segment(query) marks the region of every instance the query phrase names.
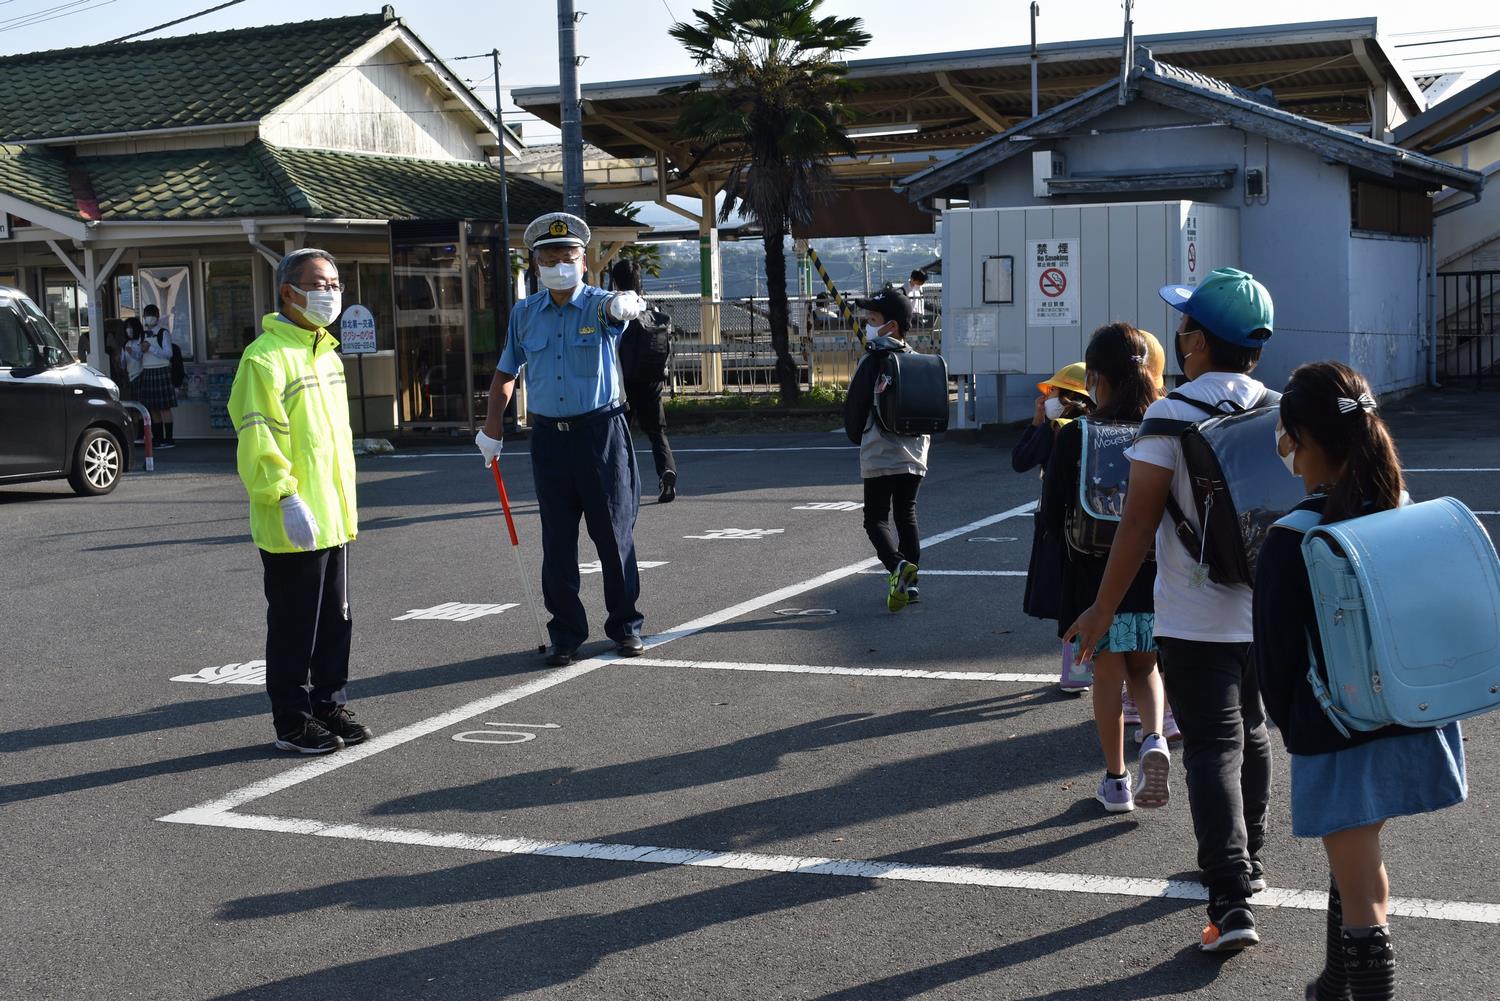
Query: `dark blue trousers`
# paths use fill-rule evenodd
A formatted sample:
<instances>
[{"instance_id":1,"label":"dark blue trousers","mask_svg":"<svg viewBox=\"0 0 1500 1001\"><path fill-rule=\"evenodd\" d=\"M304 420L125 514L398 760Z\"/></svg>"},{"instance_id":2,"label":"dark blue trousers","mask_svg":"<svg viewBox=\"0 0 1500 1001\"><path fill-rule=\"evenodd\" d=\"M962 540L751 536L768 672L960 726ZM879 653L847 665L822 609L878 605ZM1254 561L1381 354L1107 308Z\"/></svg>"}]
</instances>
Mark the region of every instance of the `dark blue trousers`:
<instances>
[{"instance_id":1,"label":"dark blue trousers","mask_svg":"<svg viewBox=\"0 0 1500 1001\"><path fill-rule=\"evenodd\" d=\"M639 473L625 414L621 413L607 419L588 421L563 431L544 421L535 421L530 450L543 534L543 599L551 618L547 626L552 642L561 649L576 650L588 637L588 625L580 591L578 544L579 522L582 517L600 558L607 612L605 635L617 642L640 633L644 617L637 609L640 587L633 532L639 509Z\"/></svg>"}]
</instances>

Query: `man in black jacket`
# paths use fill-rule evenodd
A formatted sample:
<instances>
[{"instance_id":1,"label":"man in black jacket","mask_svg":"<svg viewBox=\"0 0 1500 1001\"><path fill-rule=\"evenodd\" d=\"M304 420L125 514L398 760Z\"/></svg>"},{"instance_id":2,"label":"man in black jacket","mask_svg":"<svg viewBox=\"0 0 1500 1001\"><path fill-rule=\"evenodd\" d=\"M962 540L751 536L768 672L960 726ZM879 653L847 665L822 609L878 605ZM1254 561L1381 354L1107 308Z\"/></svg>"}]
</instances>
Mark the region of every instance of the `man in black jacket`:
<instances>
[{"instance_id":1,"label":"man in black jacket","mask_svg":"<svg viewBox=\"0 0 1500 1001\"><path fill-rule=\"evenodd\" d=\"M662 393L670 374L667 360L650 347L651 334L641 320L651 318L649 313L642 318L631 321L620 340L620 360L629 412L650 440L655 467L659 478L659 503L670 503L676 496L677 468L666 433L666 424ZM636 261L621 259L611 267L612 288L618 291L640 292L640 268Z\"/></svg>"}]
</instances>

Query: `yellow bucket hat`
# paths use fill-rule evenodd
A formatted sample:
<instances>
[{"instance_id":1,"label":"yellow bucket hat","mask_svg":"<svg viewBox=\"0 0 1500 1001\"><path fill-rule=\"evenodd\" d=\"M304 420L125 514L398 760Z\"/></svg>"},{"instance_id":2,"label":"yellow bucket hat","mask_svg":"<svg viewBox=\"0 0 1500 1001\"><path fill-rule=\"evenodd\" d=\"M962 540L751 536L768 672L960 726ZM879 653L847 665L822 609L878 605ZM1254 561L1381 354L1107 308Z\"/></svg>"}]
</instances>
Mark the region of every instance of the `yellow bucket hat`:
<instances>
[{"instance_id":1,"label":"yellow bucket hat","mask_svg":"<svg viewBox=\"0 0 1500 1001\"><path fill-rule=\"evenodd\" d=\"M1147 347L1147 355L1145 364L1148 374L1156 388L1160 390L1165 388L1164 376L1165 372L1166 359L1163 347L1159 341L1153 334L1146 330L1137 328L1144 339Z\"/></svg>"},{"instance_id":2,"label":"yellow bucket hat","mask_svg":"<svg viewBox=\"0 0 1500 1001\"><path fill-rule=\"evenodd\" d=\"M1051 389L1058 389L1070 391L1083 396L1087 396L1086 379L1086 366L1082 361L1065 366L1061 369L1051 378L1037 384L1038 391L1044 395Z\"/></svg>"}]
</instances>

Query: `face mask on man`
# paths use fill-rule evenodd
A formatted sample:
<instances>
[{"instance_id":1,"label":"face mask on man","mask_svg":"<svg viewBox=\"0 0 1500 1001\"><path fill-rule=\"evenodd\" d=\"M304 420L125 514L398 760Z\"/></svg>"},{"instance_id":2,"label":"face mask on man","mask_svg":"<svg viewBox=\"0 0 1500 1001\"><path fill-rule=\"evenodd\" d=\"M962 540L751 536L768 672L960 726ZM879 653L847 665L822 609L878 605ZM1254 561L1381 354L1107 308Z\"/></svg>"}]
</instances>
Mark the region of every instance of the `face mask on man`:
<instances>
[{"instance_id":1,"label":"face mask on man","mask_svg":"<svg viewBox=\"0 0 1500 1001\"><path fill-rule=\"evenodd\" d=\"M1184 334L1179 333L1174 340L1174 351L1179 369L1184 374L1186 374L1186 362L1196 351L1184 353L1181 344L1181 339Z\"/></svg>"},{"instance_id":2,"label":"face mask on man","mask_svg":"<svg viewBox=\"0 0 1500 1001\"><path fill-rule=\"evenodd\" d=\"M159 322L158 318L149 316L143 318L143 326L148 330L153 330L158 326Z\"/></svg>"},{"instance_id":3,"label":"face mask on man","mask_svg":"<svg viewBox=\"0 0 1500 1001\"><path fill-rule=\"evenodd\" d=\"M300 307L303 316L311 323L318 327L327 327L342 311L342 291L326 290L300 290L306 298L306 305Z\"/></svg>"},{"instance_id":4,"label":"face mask on man","mask_svg":"<svg viewBox=\"0 0 1500 1001\"><path fill-rule=\"evenodd\" d=\"M1055 396L1048 396L1044 402L1044 413L1047 419L1052 420L1057 420L1062 418L1065 412L1065 408L1062 400Z\"/></svg>"},{"instance_id":5,"label":"face mask on man","mask_svg":"<svg viewBox=\"0 0 1500 1001\"><path fill-rule=\"evenodd\" d=\"M884 325L878 325L866 319L865 326L865 330L866 338L872 340L881 336Z\"/></svg>"},{"instance_id":6,"label":"face mask on man","mask_svg":"<svg viewBox=\"0 0 1500 1001\"><path fill-rule=\"evenodd\" d=\"M540 266L539 275L542 285L549 290L562 291L570 290L581 283L583 275L582 262L566 261L551 266Z\"/></svg>"}]
</instances>

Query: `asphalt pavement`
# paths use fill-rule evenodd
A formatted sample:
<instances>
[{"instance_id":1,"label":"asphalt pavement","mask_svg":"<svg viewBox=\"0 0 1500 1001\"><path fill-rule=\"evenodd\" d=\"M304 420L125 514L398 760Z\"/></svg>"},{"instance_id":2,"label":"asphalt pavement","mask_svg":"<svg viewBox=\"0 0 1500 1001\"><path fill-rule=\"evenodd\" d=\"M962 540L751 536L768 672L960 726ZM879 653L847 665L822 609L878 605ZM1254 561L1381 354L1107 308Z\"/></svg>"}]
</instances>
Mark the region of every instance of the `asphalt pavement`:
<instances>
[{"instance_id":1,"label":"asphalt pavement","mask_svg":"<svg viewBox=\"0 0 1500 1001\"><path fill-rule=\"evenodd\" d=\"M61 483L0 488L0 610L5 622L0 732L0 831L5 836L0 998L53 999L734 999L1297 999L1321 963L1326 866L1320 845L1291 839L1279 741L1266 893L1257 899L1264 945L1226 960L1196 952L1203 916L1179 754L1166 809L1108 817L1091 797L1102 773L1089 701L1058 693L1056 627L1020 613L1037 478L1009 472L1010 437L935 446L919 509L925 539L921 603L891 615L862 529L856 453L839 433L679 436L680 499L656 506L648 451L637 537L649 649L641 660L618 661L604 636L601 576L582 577L594 636L573 668L546 670L490 480L476 453L440 445L359 459L361 534L350 555L355 634L350 703L377 739L314 761L277 754L258 668L266 613L231 444L198 442L165 452L106 499L75 499ZM1402 998L1493 997L1490 938L1500 923L1498 716L1466 723L1471 799L1458 808L1392 823L1387 839ZM1500 397L1446 392L1389 406L1415 498L1453 494L1500 527ZM527 566L537 574L540 540L525 441L502 459ZM596 559L585 534L578 560Z\"/></svg>"}]
</instances>

